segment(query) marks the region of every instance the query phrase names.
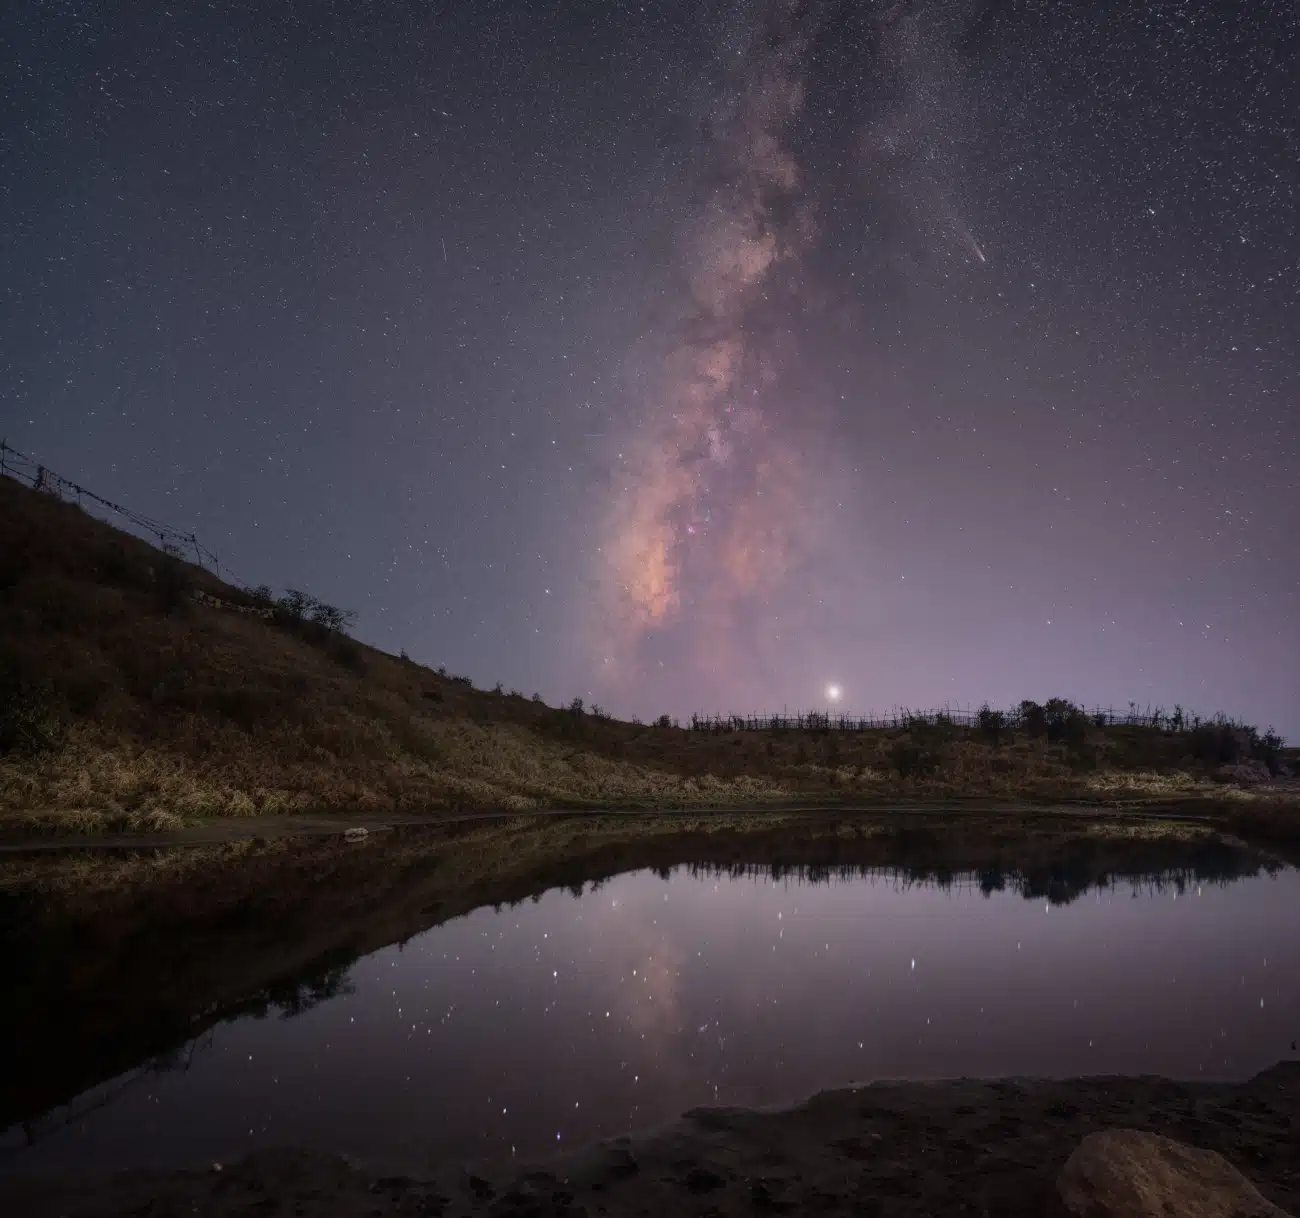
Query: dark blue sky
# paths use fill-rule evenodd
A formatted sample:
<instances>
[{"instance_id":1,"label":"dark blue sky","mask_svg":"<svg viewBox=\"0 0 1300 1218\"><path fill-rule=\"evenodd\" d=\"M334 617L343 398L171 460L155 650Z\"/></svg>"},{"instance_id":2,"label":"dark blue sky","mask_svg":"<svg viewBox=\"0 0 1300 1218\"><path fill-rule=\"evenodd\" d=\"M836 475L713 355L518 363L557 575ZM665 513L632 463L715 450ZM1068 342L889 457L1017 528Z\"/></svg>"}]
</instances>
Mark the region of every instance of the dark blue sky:
<instances>
[{"instance_id":1,"label":"dark blue sky","mask_svg":"<svg viewBox=\"0 0 1300 1218\"><path fill-rule=\"evenodd\" d=\"M231 6L15 3L0 18L5 99L0 133L0 428L11 443L98 492L198 533L244 581L303 587L361 612L360 637L555 702L581 694L625 715L812 705L836 681L853 709L1054 696L1222 709L1300 736L1300 409L1298 20L1290 4L488 3L470 4Z\"/></svg>"}]
</instances>

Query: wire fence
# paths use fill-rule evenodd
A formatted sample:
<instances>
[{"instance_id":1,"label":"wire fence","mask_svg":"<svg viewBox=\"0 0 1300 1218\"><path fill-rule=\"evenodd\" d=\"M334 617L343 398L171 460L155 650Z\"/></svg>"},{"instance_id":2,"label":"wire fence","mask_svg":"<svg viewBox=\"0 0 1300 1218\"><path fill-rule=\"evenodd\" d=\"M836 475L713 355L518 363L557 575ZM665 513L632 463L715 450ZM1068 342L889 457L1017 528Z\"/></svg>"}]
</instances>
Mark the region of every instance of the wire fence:
<instances>
[{"instance_id":1,"label":"wire fence","mask_svg":"<svg viewBox=\"0 0 1300 1218\"><path fill-rule=\"evenodd\" d=\"M227 568L224 575L217 554L199 542L194 532L182 530L114 502L64 477L33 458L0 440L0 473L43 493L49 494L66 502L74 503L86 510L110 514L125 522L147 539L157 539L160 549L174 557L190 559L228 580L234 580L233 573Z\"/></svg>"},{"instance_id":2,"label":"wire fence","mask_svg":"<svg viewBox=\"0 0 1300 1218\"><path fill-rule=\"evenodd\" d=\"M1126 709L1096 707L1089 709L1056 698L1043 705L1027 702L1006 710L948 704L936 709L918 710L900 707L887 712L858 715L820 710L691 715L690 729L702 732L781 731L858 732L959 726L995 730L1032 727L1040 717L1044 726L1070 715L1085 716L1096 727L1129 726L1174 733L1207 727L1254 729L1222 714L1206 716L1186 712L1180 705L1169 709L1130 703ZM200 543L193 531L184 531L112 501L85 488L0 440L0 474L86 509L114 515L148 539L157 539L161 550L176 557L190 558L236 586L243 586L228 567L224 571L216 553ZM665 715L657 723L661 726L678 726Z\"/></svg>"},{"instance_id":3,"label":"wire fence","mask_svg":"<svg viewBox=\"0 0 1300 1218\"><path fill-rule=\"evenodd\" d=\"M815 711L718 715L692 714L689 728L702 732L782 731L857 732L952 727L1013 730L1041 723L1045 728L1069 717L1084 717L1095 727L1129 726L1147 728L1170 733L1196 730L1205 726L1251 729L1222 714L1207 716L1188 712L1178 705L1171 709L1130 703L1127 709L1079 706L1062 700L1053 700L1047 704L1027 703L1008 709L949 705L933 710L898 708L888 712L856 715L826 711Z\"/></svg>"}]
</instances>

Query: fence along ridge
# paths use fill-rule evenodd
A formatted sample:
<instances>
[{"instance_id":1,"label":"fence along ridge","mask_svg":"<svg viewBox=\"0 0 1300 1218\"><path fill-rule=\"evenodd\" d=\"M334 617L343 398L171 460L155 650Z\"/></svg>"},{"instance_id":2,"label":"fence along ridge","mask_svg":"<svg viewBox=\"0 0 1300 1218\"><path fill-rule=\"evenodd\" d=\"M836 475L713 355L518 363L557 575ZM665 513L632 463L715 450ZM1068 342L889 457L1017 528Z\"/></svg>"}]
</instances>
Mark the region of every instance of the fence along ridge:
<instances>
[{"instance_id":1,"label":"fence along ridge","mask_svg":"<svg viewBox=\"0 0 1300 1218\"><path fill-rule=\"evenodd\" d=\"M984 705L976 708L948 706L930 710L899 708L887 713L850 714L816 710L795 712L731 714L692 714L689 726L694 731L762 731L785 730L842 731L846 732L947 725L974 727L996 723L1005 729L1021 725L1025 719L1019 705L1007 711ZM1098 706L1090 708L1070 703L1072 711L1084 714L1094 725L1147 727L1169 732L1191 731L1206 725L1247 728L1245 724L1220 713L1209 715L1191 713L1178 706L1171 709L1131 704L1127 710Z\"/></svg>"},{"instance_id":2,"label":"fence along ridge","mask_svg":"<svg viewBox=\"0 0 1300 1218\"><path fill-rule=\"evenodd\" d=\"M1015 727L1022 719L1020 707L999 711L991 707L949 706L923 711L901 707L884 714L853 715L823 711L714 715L692 714L690 728L695 731L839 730L856 731L905 728L916 725L936 726L943 722L964 727L979 726L991 708L1005 727ZM0 473L64 500L74 499L80 507L86 500L129 521L139 529L159 539L163 551L183 558L186 547L193 552L199 565L209 567L221 577L221 565L217 554L200 543L194 531L186 532L110 500L65 477L0 439ZM1220 714L1205 716L1185 712L1180 706L1168 711L1160 707L1140 709L1131 702L1127 711L1076 706L1095 723L1110 726L1145 726L1167 731L1193 730L1207 724L1243 728L1247 725ZM228 567L224 579L242 588L242 583Z\"/></svg>"},{"instance_id":3,"label":"fence along ridge","mask_svg":"<svg viewBox=\"0 0 1300 1218\"><path fill-rule=\"evenodd\" d=\"M84 507L88 501L127 520L139 530L158 538L162 550L176 557L184 557L187 550L192 551L199 566L211 567L216 575L221 576L221 565L217 554L200 543L194 531L184 531L107 499L61 475L0 439L0 473L22 483L30 483L32 488ZM231 571L227 568L225 579L238 583Z\"/></svg>"}]
</instances>

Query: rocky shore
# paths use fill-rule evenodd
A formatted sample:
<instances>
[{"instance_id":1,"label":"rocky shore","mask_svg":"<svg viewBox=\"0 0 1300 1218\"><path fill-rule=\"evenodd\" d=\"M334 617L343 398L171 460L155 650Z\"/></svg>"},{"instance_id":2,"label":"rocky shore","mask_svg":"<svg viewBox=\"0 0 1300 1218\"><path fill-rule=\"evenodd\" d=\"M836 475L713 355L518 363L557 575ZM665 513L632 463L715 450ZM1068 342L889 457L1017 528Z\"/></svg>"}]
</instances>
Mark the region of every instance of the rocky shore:
<instances>
[{"instance_id":1,"label":"rocky shore","mask_svg":"<svg viewBox=\"0 0 1300 1218\"><path fill-rule=\"evenodd\" d=\"M383 1173L325 1154L288 1149L256 1153L240 1162L174 1172L126 1172L110 1178L13 1178L0 1182L0 1212L33 1218L185 1215L362 1218L390 1214L503 1218L621 1218L634 1215L877 1215L883 1218L958 1215L998 1218L1162 1213L1271 1215L1300 1213L1300 1062L1285 1062L1242 1084L1186 1084L1155 1078L884 1083L824 1093L791 1110L698 1109L668 1126L525 1167L448 1167L425 1178Z\"/></svg>"}]
</instances>

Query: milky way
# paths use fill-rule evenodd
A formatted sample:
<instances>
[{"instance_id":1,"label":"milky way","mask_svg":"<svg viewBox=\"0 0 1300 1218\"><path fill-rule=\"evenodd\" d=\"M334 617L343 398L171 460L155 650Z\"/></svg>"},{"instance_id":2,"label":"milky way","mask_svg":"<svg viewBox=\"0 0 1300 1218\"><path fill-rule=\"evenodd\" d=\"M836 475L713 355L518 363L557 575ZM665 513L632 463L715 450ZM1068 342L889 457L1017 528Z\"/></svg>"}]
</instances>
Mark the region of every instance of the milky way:
<instances>
[{"instance_id":1,"label":"milky way","mask_svg":"<svg viewBox=\"0 0 1300 1218\"><path fill-rule=\"evenodd\" d=\"M790 145L790 127L804 105L803 75L814 20L785 4L743 32L727 63L732 78L709 124L715 180L686 233L687 288L679 336L668 354L647 410L619 471L610 537L603 550L612 565L612 617L625 637L673 624L682 615L725 627L732 602L759 595L787 576L797 548L798 521L806 515L808 473L771 399L780 392L776 336L767 323L773 295L796 300L802 255L816 235L815 198L805 189L798 160ZM699 640L717 643L707 629Z\"/></svg>"},{"instance_id":2,"label":"milky way","mask_svg":"<svg viewBox=\"0 0 1300 1218\"><path fill-rule=\"evenodd\" d=\"M5 97L0 136L0 437L98 494L197 536L242 583L301 588L356 611L363 641L561 705L578 696L626 717L822 706L833 684L846 711L1068 697L1092 705L1183 705L1300 733L1300 430L1299 23L1293 3L1003 3L998 0L755 0L577 5L544 0L338 5L132 7L109 3L0 5Z\"/></svg>"},{"instance_id":3,"label":"milky way","mask_svg":"<svg viewBox=\"0 0 1300 1218\"><path fill-rule=\"evenodd\" d=\"M618 454L606 538L598 553L605 570L604 629L597 646L616 677L637 678L646 672L645 640L678 629L678 647L716 671L752 667L764 649L742 626L790 586L834 527L825 491L836 457L807 425L815 405L790 386L784 365L799 358L796 322L841 287L810 283L806 256L819 238L819 185L799 158L798 144L828 125L844 139L852 193L885 201L916 235L987 260L953 199L960 122L953 45L974 10L967 4L868 6L788 0L757 0L732 14L719 40L725 82L704 126L707 135L676 236L683 270L679 285L681 317ZM889 94L848 126L808 112L808 82L826 41L842 34L848 17L868 11L853 72L888 84Z\"/></svg>"}]
</instances>

